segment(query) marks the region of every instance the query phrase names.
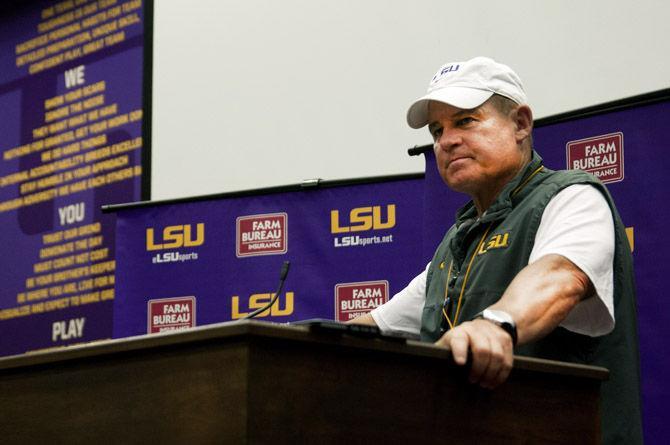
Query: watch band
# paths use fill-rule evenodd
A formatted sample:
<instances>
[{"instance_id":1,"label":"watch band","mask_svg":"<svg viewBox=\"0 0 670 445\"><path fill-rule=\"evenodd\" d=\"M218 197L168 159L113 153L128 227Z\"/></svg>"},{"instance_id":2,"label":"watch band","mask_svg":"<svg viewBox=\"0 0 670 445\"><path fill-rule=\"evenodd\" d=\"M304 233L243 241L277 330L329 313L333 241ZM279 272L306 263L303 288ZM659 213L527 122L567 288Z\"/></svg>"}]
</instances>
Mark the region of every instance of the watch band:
<instances>
[{"instance_id":1,"label":"watch band","mask_svg":"<svg viewBox=\"0 0 670 445\"><path fill-rule=\"evenodd\" d=\"M513 345L516 345L517 341L517 332L516 325L511 316L506 312L498 310L489 309L485 309L473 317L474 320L480 318L493 323L505 330L512 338Z\"/></svg>"}]
</instances>

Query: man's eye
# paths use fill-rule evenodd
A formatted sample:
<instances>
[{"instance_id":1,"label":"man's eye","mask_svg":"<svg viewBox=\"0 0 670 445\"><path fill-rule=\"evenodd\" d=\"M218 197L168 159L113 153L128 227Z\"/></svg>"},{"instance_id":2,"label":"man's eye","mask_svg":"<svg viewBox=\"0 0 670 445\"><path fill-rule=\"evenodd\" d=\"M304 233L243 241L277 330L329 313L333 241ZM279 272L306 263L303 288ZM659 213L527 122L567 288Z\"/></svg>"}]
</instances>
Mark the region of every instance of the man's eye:
<instances>
[{"instance_id":1,"label":"man's eye","mask_svg":"<svg viewBox=\"0 0 670 445\"><path fill-rule=\"evenodd\" d=\"M457 121L457 125L460 126L466 125L472 122L474 122L474 119L471 117L467 117L460 119Z\"/></svg>"},{"instance_id":2,"label":"man's eye","mask_svg":"<svg viewBox=\"0 0 670 445\"><path fill-rule=\"evenodd\" d=\"M442 135L442 128L437 128L432 131L432 135L435 141L436 140Z\"/></svg>"}]
</instances>

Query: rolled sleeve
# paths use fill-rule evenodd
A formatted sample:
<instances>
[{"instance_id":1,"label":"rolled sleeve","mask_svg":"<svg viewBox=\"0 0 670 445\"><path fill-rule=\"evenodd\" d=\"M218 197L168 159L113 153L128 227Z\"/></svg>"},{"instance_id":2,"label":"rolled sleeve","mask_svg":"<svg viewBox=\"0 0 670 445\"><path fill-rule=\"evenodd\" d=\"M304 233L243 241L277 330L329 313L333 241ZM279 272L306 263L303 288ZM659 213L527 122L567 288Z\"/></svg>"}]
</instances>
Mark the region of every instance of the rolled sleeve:
<instances>
[{"instance_id":1,"label":"rolled sleeve","mask_svg":"<svg viewBox=\"0 0 670 445\"><path fill-rule=\"evenodd\" d=\"M568 187L556 195L545 208L535 239L535 244L529 259L529 264L548 254L558 254L567 258L587 275L594 287L597 294L578 303L570 312L560 325L573 332L591 336L597 336L609 333L614 327L613 288L613 263L615 244L613 217L607 201L597 189L589 185L580 184Z\"/></svg>"},{"instance_id":2,"label":"rolled sleeve","mask_svg":"<svg viewBox=\"0 0 670 445\"><path fill-rule=\"evenodd\" d=\"M387 303L374 309L370 313L379 328L383 331L400 331L418 335L420 332L422 310L425 302L426 278L429 264L429 262L424 271L413 279L404 289L393 296Z\"/></svg>"}]
</instances>

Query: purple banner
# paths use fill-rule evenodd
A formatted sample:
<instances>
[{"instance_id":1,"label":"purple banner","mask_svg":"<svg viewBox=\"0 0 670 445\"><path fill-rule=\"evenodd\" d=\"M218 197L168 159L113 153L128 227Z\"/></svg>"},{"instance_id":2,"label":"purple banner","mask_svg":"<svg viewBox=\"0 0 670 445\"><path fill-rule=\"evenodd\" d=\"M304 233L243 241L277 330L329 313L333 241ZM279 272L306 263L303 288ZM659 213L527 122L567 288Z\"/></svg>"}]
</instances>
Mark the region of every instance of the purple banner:
<instances>
[{"instance_id":1,"label":"purple banner","mask_svg":"<svg viewBox=\"0 0 670 445\"><path fill-rule=\"evenodd\" d=\"M670 108L670 103L666 102L581 118L576 118L566 122L538 127L534 132L534 146L543 158L546 166L552 169L579 168L590 172L605 182L616 203L630 238L633 242L638 301L638 318L642 374L643 416L646 443L664 443L670 432L664 415L670 390L666 377L670 372L670 358L664 352L665 337L670 336L670 312L663 307L664 289L661 279L670 263L670 243L662 237L664 217L670 214L663 204L670 201L670 188L662 184L662 179L670 169L670 158L666 155L670 148L670 135L666 130ZM434 156L431 151L427 156L425 199L426 203L424 220L427 251L439 241L454 218L454 213L468 199L462 195L452 192L444 186L435 166Z\"/></svg>"},{"instance_id":2,"label":"purple banner","mask_svg":"<svg viewBox=\"0 0 670 445\"><path fill-rule=\"evenodd\" d=\"M26 2L0 17L0 203L0 240L5 252L0 269L0 356L111 337L115 274L115 232L113 215L101 215L101 204L140 200L143 100L144 5L142 1L92 0Z\"/></svg>"},{"instance_id":3,"label":"purple banner","mask_svg":"<svg viewBox=\"0 0 670 445\"><path fill-rule=\"evenodd\" d=\"M424 268L428 259L421 254L421 210L422 178L247 197L229 198L125 210L117 212L117 297L115 301L114 338L238 319L267 303L278 284L280 266L285 259L292 262L284 293L271 309L257 318L281 322L316 317L346 320L376 307L402 288Z\"/></svg>"},{"instance_id":4,"label":"purple banner","mask_svg":"<svg viewBox=\"0 0 670 445\"><path fill-rule=\"evenodd\" d=\"M670 215L665 203L670 202L670 189L661 182L670 169L670 135L666 129L670 114L670 102L662 102L541 127L535 130L535 144L548 167L556 169L579 168L589 171L605 182L617 205L620 214L634 245L633 255L635 263L642 377L643 419L646 444L665 443L665 438L670 437L670 429L665 416L670 389L667 379L670 369L670 357L664 352L666 337L670 336L670 312L664 306L665 289L661 279L665 274L670 263L670 242L662 236L665 217Z\"/></svg>"},{"instance_id":5,"label":"purple banner","mask_svg":"<svg viewBox=\"0 0 670 445\"><path fill-rule=\"evenodd\" d=\"M371 309L404 287L424 266L453 220L456 211L468 198L449 190L439 177L432 152L426 153L426 178L413 180L177 204L123 210L118 213L117 252L119 263L113 336L121 337L240 318L269 301L277 283L281 260L290 259L293 265L284 297L260 318L286 322L315 316L344 320ZM658 184L670 163L664 152L670 149L670 136L664 132L670 105L665 102L580 118L535 129L535 146L551 169L579 168L590 172L604 181L614 197L633 246L637 280L641 353L644 427L647 443L660 443L670 432L662 416L670 387L665 380L670 361L662 352L666 332L670 330L670 314L661 307L663 294L660 279L670 259L662 237L663 204L670 198L668 188Z\"/></svg>"}]
</instances>

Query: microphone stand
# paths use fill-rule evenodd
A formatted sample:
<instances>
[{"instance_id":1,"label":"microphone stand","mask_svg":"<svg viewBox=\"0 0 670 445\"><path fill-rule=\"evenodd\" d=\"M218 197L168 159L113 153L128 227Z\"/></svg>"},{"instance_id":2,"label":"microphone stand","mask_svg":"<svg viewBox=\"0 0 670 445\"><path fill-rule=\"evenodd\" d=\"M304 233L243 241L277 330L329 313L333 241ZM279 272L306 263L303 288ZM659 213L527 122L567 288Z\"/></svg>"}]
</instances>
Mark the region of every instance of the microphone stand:
<instances>
[{"instance_id":1,"label":"microphone stand","mask_svg":"<svg viewBox=\"0 0 670 445\"><path fill-rule=\"evenodd\" d=\"M284 261L281 269L279 286L277 290L272 298L269 303L262 307L248 314L241 319L251 319L255 317L259 314L269 309L275 303L282 291L284 286L285 281L289 271L290 263L289 261Z\"/></svg>"}]
</instances>

